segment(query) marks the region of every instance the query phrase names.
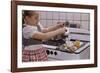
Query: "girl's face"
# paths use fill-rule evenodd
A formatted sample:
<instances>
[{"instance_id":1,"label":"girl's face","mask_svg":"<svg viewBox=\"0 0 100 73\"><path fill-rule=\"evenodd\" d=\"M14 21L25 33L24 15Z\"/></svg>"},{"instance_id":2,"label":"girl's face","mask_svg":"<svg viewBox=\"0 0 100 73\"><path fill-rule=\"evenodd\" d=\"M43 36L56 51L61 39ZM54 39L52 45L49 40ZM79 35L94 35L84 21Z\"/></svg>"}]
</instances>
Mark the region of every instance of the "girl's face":
<instances>
[{"instance_id":1,"label":"girl's face","mask_svg":"<svg viewBox=\"0 0 100 73\"><path fill-rule=\"evenodd\" d=\"M31 16L26 16L26 18L27 24L35 26L38 24L39 18L39 14L35 12L36 13L33 12Z\"/></svg>"}]
</instances>

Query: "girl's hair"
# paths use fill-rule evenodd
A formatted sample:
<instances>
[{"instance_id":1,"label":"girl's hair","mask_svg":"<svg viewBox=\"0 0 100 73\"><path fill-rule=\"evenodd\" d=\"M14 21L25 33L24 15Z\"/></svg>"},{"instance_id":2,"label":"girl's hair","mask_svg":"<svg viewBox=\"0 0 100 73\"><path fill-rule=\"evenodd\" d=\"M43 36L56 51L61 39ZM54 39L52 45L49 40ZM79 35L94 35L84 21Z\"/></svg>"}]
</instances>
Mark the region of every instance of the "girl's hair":
<instances>
[{"instance_id":1,"label":"girl's hair","mask_svg":"<svg viewBox=\"0 0 100 73\"><path fill-rule=\"evenodd\" d=\"M31 16L32 15L32 11L27 10L23 10L22 13L22 24L24 24L24 20L26 16Z\"/></svg>"},{"instance_id":2,"label":"girl's hair","mask_svg":"<svg viewBox=\"0 0 100 73\"><path fill-rule=\"evenodd\" d=\"M27 16L32 16L32 14L34 11L25 10L24 9L22 13L24 18Z\"/></svg>"},{"instance_id":3,"label":"girl's hair","mask_svg":"<svg viewBox=\"0 0 100 73\"><path fill-rule=\"evenodd\" d=\"M29 16L30 17L34 14L36 14L36 11L27 10L23 10L22 13L22 22L24 25L24 20L26 16Z\"/></svg>"}]
</instances>

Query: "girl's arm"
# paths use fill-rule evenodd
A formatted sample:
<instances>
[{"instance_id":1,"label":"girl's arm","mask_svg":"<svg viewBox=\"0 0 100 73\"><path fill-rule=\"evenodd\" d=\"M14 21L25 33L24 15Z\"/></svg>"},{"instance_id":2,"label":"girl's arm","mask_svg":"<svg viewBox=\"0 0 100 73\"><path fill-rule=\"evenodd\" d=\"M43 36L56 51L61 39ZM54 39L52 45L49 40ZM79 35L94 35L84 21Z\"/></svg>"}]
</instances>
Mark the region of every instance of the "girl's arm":
<instances>
[{"instance_id":1,"label":"girl's arm","mask_svg":"<svg viewBox=\"0 0 100 73\"><path fill-rule=\"evenodd\" d=\"M48 32L46 33L38 32L33 35L32 38L40 40L47 40L55 36L60 34L65 33L66 28L64 27L62 28L60 28L54 31Z\"/></svg>"},{"instance_id":2,"label":"girl's arm","mask_svg":"<svg viewBox=\"0 0 100 73\"><path fill-rule=\"evenodd\" d=\"M63 23L60 23L60 22L56 25L51 26L47 28L45 28L41 31L43 32L48 32L56 30L62 27L64 27Z\"/></svg>"}]
</instances>

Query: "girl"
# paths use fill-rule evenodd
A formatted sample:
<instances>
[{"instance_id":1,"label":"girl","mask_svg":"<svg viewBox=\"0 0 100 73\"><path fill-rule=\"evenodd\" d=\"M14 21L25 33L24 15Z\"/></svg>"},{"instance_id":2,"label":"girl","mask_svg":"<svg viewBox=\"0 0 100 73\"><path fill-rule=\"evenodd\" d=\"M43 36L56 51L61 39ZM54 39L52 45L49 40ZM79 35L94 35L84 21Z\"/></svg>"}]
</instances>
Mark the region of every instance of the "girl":
<instances>
[{"instance_id":1,"label":"girl","mask_svg":"<svg viewBox=\"0 0 100 73\"><path fill-rule=\"evenodd\" d=\"M66 29L63 24L64 23L60 23L60 22L56 25L46 28L43 28L41 24L39 22L39 14L37 12L33 11L29 11L25 10L24 12L23 10L23 19L24 23L23 26L24 24L23 31L23 36L24 40L23 38L24 44L24 46L27 46L24 48L29 48L27 49L33 48L33 50L36 50L42 47L42 51L43 49L42 45L40 45L42 40L46 40L51 39L51 38L61 34L65 33ZM39 60L43 61L45 57L40 58L42 59L38 58L37 57L37 61L41 61ZM42 55L41 54L43 53L40 53L41 57ZM46 53L45 54L46 56Z\"/></svg>"}]
</instances>

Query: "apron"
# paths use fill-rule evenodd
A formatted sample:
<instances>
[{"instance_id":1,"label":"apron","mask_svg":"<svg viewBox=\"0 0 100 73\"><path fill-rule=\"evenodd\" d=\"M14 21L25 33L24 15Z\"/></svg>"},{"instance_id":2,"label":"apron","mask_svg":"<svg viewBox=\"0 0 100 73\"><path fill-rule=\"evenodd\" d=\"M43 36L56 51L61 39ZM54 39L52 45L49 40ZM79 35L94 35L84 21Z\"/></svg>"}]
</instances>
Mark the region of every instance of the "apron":
<instances>
[{"instance_id":1,"label":"apron","mask_svg":"<svg viewBox=\"0 0 100 73\"><path fill-rule=\"evenodd\" d=\"M27 39L23 37L23 34L22 37L22 43L24 47L26 46L33 45L42 44L42 41L40 40L35 39L31 38ZM38 26L37 25L38 31L42 32L41 31L41 28ZM23 25L22 28L23 26L23 28L27 26Z\"/></svg>"},{"instance_id":2,"label":"apron","mask_svg":"<svg viewBox=\"0 0 100 73\"><path fill-rule=\"evenodd\" d=\"M23 46L22 55L22 62L26 62L37 61L47 61L48 59L46 51L46 49L44 46L43 48L41 44L40 46L38 45L43 43L42 42L41 40L31 39L33 38L27 39L25 39L22 34L22 42ZM41 31L40 27L38 26L37 25L38 31ZM25 27L27 27L23 25L23 29ZM34 46L35 44L35 48ZM36 47L36 45L37 45L37 46Z\"/></svg>"}]
</instances>

